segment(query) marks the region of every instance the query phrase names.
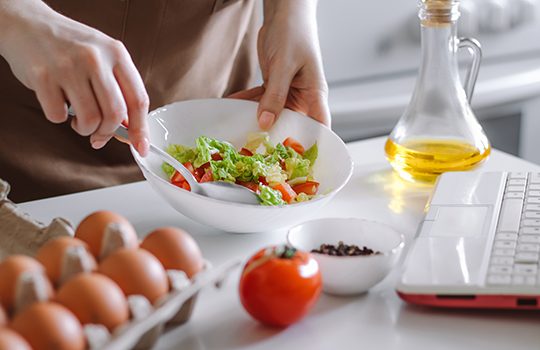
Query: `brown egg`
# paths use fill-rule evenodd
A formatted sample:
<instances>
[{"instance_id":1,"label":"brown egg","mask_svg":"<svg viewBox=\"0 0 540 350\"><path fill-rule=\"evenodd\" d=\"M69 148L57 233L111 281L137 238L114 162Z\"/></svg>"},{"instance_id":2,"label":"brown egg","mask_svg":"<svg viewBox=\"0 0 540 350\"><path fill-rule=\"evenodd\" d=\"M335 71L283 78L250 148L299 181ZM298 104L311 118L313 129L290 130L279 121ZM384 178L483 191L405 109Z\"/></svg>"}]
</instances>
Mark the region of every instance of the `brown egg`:
<instances>
[{"instance_id":1,"label":"brown egg","mask_svg":"<svg viewBox=\"0 0 540 350\"><path fill-rule=\"evenodd\" d=\"M59 289L56 296L56 301L63 305L73 312L82 324L101 324L108 328L111 332L118 326L127 321L129 317L129 308L126 298L118 285L109 278L103 275L96 273L79 274L72 278Z\"/></svg>"},{"instance_id":2,"label":"brown egg","mask_svg":"<svg viewBox=\"0 0 540 350\"><path fill-rule=\"evenodd\" d=\"M21 255L11 255L0 263L0 303L9 314L13 309L15 301L15 292L18 279L21 274L28 271L33 271L45 274L45 271L42 265L36 260L27 256ZM53 290L48 279L47 281L48 284L47 289L47 294L52 297Z\"/></svg>"},{"instance_id":3,"label":"brown egg","mask_svg":"<svg viewBox=\"0 0 540 350\"><path fill-rule=\"evenodd\" d=\"M10 329L6 328L0 328L0 350L31 350L31 348L27 341L20 335L14 331Z\"/></svg>"},{"instance_id":4,"label":"brown egg","mask_svg":"<svg viewBox=\"0 0 540 350\"><path fill-rule=\"evenodd\" d=\"M86 342L81 324L70 310L59 304L51 302L38 302L29 306L16 315L12 321L11 328L13 329L25 338L34 350L48 350L52 349L59 350L81 350L85 349Z\"/></svg>"},{"instance_id":5,"label":"brown egg","mask_svg":"<svg viewBox=\"0 0 540 350\"><path fill-rule=\"evenodd\" d=\"M184 271L187 275L190 278L202 269L204 265L204 261L200 250L194 239L187 233L180 229L172 227L165 227L156 229L145 237L140 247L150 252L161 262L165 269L174 269Z\"/></svg>"},{"instance_id":6,"label":"brown egg","mask_svg":"<svg viewBox=\"0 0 540 350\"><path fill-rule=\"evenodd\" d=\"M64 256L70 247L79 246L83 247L88 250L88 246L86 243L79 239L71 237L60 237L51 240L44 244L37 252L36 258L44 267L49 278L54 285L58 285L60 281ZM93 261L94 266L93 271L97 267L97 263Z\"/></svg>"},{"instance_id":7,"label":"brown egg","mask_svg":"<svg viewBox=\"0 0 540 350\"><path fill-rule=\"evenodd\" d=\"M102 273L115 281L122 290L126 296L138 294L144 296L152 303L168 292L168 279L165 271L158 259L144 249L127 249L123 248L114 252L101 262L98 268L98 272Z\"/></svg>"},{"instance_id":8,"label":"brown egg","mask_svg":"<svg viewBox=\"0 0 540 350\"><path fill-rule=\"evenodd\" d=\"M0 306L0 327L5 326L8 322L8 317L5 311L1 305Z\"/></svg>"},{"instance_id":9,"label":"brown egg","mask_svg":"<svg viewBox=\"0 0 540 350\"><path fill-rule=\"evenodd\" d=\"M120 215L110 211L98 211L91 214L81 221L76 230L75 237L80 239L88 244L90 251L94 256L95 258L99 260L105 230L110 223L117 223L123 225L129 233L128 242L129 240L127 248L136 248L138 245L138 241L136 231L126 218Z\"/></svg>"}]
</instances>

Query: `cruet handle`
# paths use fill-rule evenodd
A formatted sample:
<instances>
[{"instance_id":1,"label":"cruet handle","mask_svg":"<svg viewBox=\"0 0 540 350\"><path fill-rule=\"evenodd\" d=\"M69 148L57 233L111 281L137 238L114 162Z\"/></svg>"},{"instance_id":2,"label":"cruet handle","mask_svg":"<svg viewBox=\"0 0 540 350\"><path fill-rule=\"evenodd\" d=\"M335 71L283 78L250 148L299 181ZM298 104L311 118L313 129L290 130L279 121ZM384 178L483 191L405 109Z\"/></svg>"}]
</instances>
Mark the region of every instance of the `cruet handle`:
<instances>
[{"instance_id":1,"label":"cruet handle","mask_svg":"<svg viewBox=\"0 0 540 350\"><path fill-rule=\"evenodd\" d=\"M480 67L482 56L482 52L480 44L476 39L472 38L458 38L458 48L466 48L471 55L472 59L471 63L466 75L464 85L465 92L470 103L472 98Z\"/></svg>"}]
</instances>

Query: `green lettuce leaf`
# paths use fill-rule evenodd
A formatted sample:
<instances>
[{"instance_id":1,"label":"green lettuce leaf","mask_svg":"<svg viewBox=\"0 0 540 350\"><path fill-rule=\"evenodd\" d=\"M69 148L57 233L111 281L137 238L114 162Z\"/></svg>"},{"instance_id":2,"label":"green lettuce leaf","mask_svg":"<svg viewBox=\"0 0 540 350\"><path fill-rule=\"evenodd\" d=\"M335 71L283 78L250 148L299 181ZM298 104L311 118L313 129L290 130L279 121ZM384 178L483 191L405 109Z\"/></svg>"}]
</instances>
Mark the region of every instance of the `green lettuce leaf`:
<instances>
[{"instance_id":1,"label":"green lettuce leaf","mask_svg":"<svg viewBox=\"0 0 540 350\"><path fill-rule=\"evenodd\" d=\"M317 143L314 143L311 147L304 152L303 157L305 159L309 160L310 162L310 166L313 167L318 156L318 148Z\"/></svg>"},{"instance_id":2,"label":"green lettuce leaf","mask_svg":"<svg viewBox=\"0 0 540 350\"><path fill-rule=\"evenodd\" d=\"M165 151L177 160L182 163L191 162L192 164L198 154L195 149L186 146L175 144L170 144L166 147ZM172 166L167 163L163 163L162 168L169 178L172 177L175 170Z\"/></svg>"},{"instance_id":3,"label":"green lettuce leaf","mask_svg":"<svg viewBox=\"0 0 540 350\"><path fill-rule=\"evenodd\" d=\"M285 169L288 179L291 180L300 177L307 177L310 172L310 161L306 159L300 158L289 158L285 160Z\"/></svg>"},{"instance_id":4,"label":"green lettuce leaf","mask_svg":"<svg viewBox=\"0 0 540 350\"><path fill-rule=\"evenodd\" d=\"M263 205L272 206L285 205L286 203L282 198L281 192L280 192L269 187L261 184L259 187L260 191L259 198L261 200L261 204Z\"/></svg>"}]
</instances>

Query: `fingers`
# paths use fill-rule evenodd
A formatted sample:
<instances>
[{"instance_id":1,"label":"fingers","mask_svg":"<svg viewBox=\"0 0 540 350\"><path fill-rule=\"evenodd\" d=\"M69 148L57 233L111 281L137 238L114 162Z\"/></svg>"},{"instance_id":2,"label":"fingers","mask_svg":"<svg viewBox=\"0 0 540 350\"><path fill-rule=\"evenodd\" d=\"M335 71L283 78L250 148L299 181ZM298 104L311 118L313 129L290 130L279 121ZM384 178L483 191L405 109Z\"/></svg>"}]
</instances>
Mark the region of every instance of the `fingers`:
<instances>
[{"instance_id":1,"label":"fingers","mask_svg":"<svg viewBox=\"0 0 540 350\"><path fill-rule=\"evenodd\" d=\"M90 139L93 148L98 149L102 148L110 139L121 122L126 119L128 115L125 101L119 86L111 71L103 74L99 74L93 77L91 83L102 114L103 118L99 127L92 135Z\"/></svg>"},{"instance_id":2,"label":"fingers","mask_svg":"<svg viewBox=\"0 0 540 350\"><path fill-rule=\"evenodd\" d=\"M67 112L68 110L64 95L60 86L55 85L51 86L47 85L39 86L36 90L36 95L39 102L43 110L45 115L48 120L54 123L64 123L67 119Z\"/></svg>"},{"instance_id":3,"label":"fingers","mask_svg":"<svg viewBox=\"0 0 540 350\"><path fill-rule=\"evenodd\" d=\"M260 100L258 110L258 116L259 126L264 130L268 130L272 126L283 109L287 100L288 95L291 82L296 72L282 70L280 66L276 71L269 72L268 79L265 90Z\"/></svg>"},{"instance_id":4,"label":"fingers","mask_svg":"<svg viewBox=\"0 0 540 350\"><path fill-rule=\"evenodd\" d=\"M121 64L116 67L115 72L116 79L119 85L126 104L129 122L129 135L131 144L135 147L141 156L146 156L149 148L147 117L149 105L149 99L141 77L130 58L125 64Z\"/></svg>"},{"instance_id":5,"label":"fingers","mask_svg":"<svg viewBox=\"0 0 540 350\"><path fill-rule=\"evenodd\" d=\"M227 98L238 99L248 100L255 101L259 101L265 90L262 86L259 86L248 89L239 91L227 96Z\"/></svg>"},{"instance_id":6,"label":"fingers","mask_svg":"<svg viewBox=\"0 0 540 350\"><path fill-rule=\"evenodd\" d=\"M71 124L72 128L78 133L83 136L88 136L94 133L100 125L102 118L101 112L90 83L88 80L81 79L75 84L64 89L67 97L74 109L76 116L72 119Z\"/></svg>"}]
</instances>

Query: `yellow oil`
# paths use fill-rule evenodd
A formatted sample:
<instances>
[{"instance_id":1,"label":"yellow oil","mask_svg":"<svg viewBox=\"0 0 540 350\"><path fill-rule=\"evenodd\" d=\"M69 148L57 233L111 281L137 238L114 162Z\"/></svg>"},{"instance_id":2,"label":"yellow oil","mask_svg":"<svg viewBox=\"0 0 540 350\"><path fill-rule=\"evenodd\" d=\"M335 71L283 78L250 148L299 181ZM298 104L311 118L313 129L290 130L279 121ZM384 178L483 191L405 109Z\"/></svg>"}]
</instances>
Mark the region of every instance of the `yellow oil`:
<instances>
[{"instance_id":1,"label":"yellow oil","mask_svg":"<svg viewBox=\"0 0 540 350\"><path fill-rule=\"evenodd\" d=\"M388 139L385 146L386 155L393 168L398 172L401 177L407 180L417 182L434 182L439 175L445 172L452 171L463 171L472 169L479 164L489 156L491 150L489 146L482 150L468 143L458 140L422 139L416 139L400 144Z\"/></svg>"}]
</instances>

